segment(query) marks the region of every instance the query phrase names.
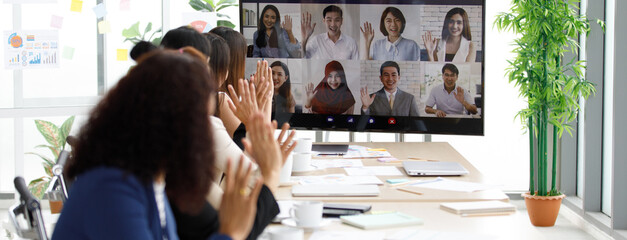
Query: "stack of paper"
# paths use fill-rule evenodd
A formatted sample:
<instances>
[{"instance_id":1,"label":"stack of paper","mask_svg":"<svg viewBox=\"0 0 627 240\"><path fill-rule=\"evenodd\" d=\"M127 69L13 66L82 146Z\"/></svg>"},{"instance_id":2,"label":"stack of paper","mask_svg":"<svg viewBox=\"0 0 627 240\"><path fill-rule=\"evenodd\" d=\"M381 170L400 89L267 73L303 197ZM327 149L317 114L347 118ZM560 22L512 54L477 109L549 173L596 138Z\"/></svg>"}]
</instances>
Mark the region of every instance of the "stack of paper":
<instances>
[{"instance_id":1,"label":"stack of paper","mask_svg":"<svg viewBox=\"0 0 627 240\"><path fill-rule=\"evenodd\" d=\"M499 201L477 201L473 202L459 202L441 203L440 206L441 209L464 216L466 215L470 216L475 215L510 214L516 212L516 207L512 204Z\"/></svg>"},{"instance_id":2,"label":"stack of paper","mask_svg":"<svg viewBox=\"0 0 627 240\"><path fill-rule=\"evenodd\" d=\"M419 225L423 224L422 219L408 215L398 212L391 212L393 213L375 214L369 214L355 215L341 216L340 218L342 222L351 225L364 229L372 229L390 227L399 227L413 225Z\"/></svg>"}]
</instances>

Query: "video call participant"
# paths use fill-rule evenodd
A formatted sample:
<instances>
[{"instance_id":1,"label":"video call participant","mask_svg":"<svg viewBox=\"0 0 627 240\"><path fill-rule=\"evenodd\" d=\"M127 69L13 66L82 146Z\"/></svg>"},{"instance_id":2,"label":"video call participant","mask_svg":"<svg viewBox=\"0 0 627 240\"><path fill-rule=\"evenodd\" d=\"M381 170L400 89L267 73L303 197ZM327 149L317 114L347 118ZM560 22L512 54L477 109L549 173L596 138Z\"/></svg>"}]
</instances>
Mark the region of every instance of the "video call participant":
<instances>
[{"instance_id":1,"label":"video call participant","mask_svg":"<svg viewBox=\"0 0 627 240\"><path fill-rule=\"evenodd\" d=\"M365 48L367 53L366 60L383 60L406 61L418 61L420 57L420 49L415 41L401 37L406 25L406 21L404 15L398 8L392 7L388 7L382 12L380 23L380 31L386 38L378 40L372 45L371 45L375 35L374 30L369 22L366 21L360 29L365 39Z\"/></svg>"},{"instance_id":2,"label":"video call participant","mask_svg":"<svg viewBox=\"0 0 627 240\"><path fill-rule=\"evenodd\" d=\"M431 91L428 99L426 103L425 112L431 114L436 114L437 117L444 117L448 114L464 114L464 110L471 114L477 114L477 108L475 104L472 104L473 100L469 93L461 87L456 85L456 81L458 80L459 71L455 65L451 64L445 64L442 69L443 79L443 84L434 87ZM437 109L433 108L437 106Z\"/></svg>"},{"instance_id":3,"label":"video call participant","mask_svg":"<svg viewBox=\"0 0 627 240\"><path fill-rule=\"evenodd\" d=\"M291 93L291 85L289 69L285 63L278 61L274 61L270 66L272 70L273 77L274 91L273 99L272 112L293 113L295 112L295 101L293 96Z\"/></svg>"},{"instance_id":4,"label":"video call participant","mask_svg":"<svg viewBox=\"0 0 627 240\"><path fill-rule=\"evenodd\" d=\"M396 62L390 61L385 61L380 68L380 80L384 87L378 91L369 95L367 87L361 89L362 115L375 115L398 116L418 116L418 108L415 99L413 95L399 89L398 85L400 78L400 67Z\"/></svg>"},{"instance_id":5,"label":"video call participant","mask_svg":"<svg viewBox=\"0 0 627 240\"><path fill-rule=\"evenodd\" d=\"M349 88L348 87L344 70L341 64L337 61L330 61L325 68L325 76L314 90L313 83L309 83L305 88L306 96L306 100L304 108L304 113L335 114L352 114L353 112L355 100Z\"/></svg>"},{"instance_id":6,"label":"video call participant","mask_svg":"<svg viewBox=\"0 0 627 240\"><path fill-rule=\"evenodd\" d=\"M450 62L474 62L476 58L476 49L471 37L471 32L468 15L464 9L460 8L453 8L446 14L442 30L442 40L434 38L430 32L427 32L423 37L423 41L429 57L429 61Z\"/></svg>"},{"instance_id":7,"label":"video call participant","mask_svg":"<svg viewBox=\"0 0 627 240\"><path fill-rule=\"evenodd\" d=\"M343 21L343 14L342 9L334 5L328 5L323 11L323 21L327 27L327 32L311 37L315 29L316 23L312 25L311 20L311 14L307 12L303 13L301 21L301 30L303 38L303 42L302 43L306 58L321 59L334 59L343 60L348 59L355 60L359 60L359 51L355 40L349 36L341 32L341 28Z\"/></svg>"},{"instance_id":8,"label":"video call participant","mask_svg":"<svg viewBox=\"0 0 627 240\"><path fill-rule=\"evenodd\" d=\"M286 16L283 23L280 22L281 18L279 11L274 5L266 5L262 11L262 13L258 23L257 31L253 34L253 57L272 58L297 58L301 57L301 45L292 33L292 20L290 16Z\"/></svg>"}]
</instances>

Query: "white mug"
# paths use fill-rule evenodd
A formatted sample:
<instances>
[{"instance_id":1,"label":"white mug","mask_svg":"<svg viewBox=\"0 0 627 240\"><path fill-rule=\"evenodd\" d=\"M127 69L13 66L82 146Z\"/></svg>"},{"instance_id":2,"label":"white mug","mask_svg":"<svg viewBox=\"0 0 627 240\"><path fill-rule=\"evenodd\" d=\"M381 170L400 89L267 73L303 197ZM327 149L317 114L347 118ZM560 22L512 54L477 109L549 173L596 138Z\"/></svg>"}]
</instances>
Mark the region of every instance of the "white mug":
<instances>
[{"instance_id":1,"label":"white mug","mask_svg":"<svg viewBox=\"0 0 627 240\"><path fill-rule=\"evenodd\" d=\"M320 225L322 220L323 202L315 201L305 201L301 202L296 202L290 210L290 215L295 221L297 226L302 227L316 227Z\"/></svg>"},{"instance_id":2,"label":"white mug","mask_svg":"<svg viewBox=\"0 0 627 240\"><path fill-rule=\"evenodd\" d=\"M293 152L311 152L313 142L311 138L299 138L297 139L296 140L296 144L297 144L294 149Z\"/></svg>"},{"instance_id":3,"label":"white mug","mask_svg":"<svg viewBox=\"0 0 627 240\"><path fill-rule=\"evenodd\" d=\"M268 229L268 232L271 240L300 240L304 239L304 233L303 229L290 227L280 226L282 227L276 227Z\"/></svg>"},{"instance_id":4,"label":"white mug","mask_svg":"<svg viewBox=\"0 0 627 240\"><path fill-rule=\"evenodd\" d=\"M293 156L292 171L298 172L307 171L311 169L311 157L312 159L311 153L307 152L293 152L292 154Z\"/></svg>"},{"instance_id":5,"label":"white mug","mask_svg":"<svg viewBox=\"0 0 627 240\"><path fill-rule=\"evenodd\" d=\"M291 152L287 159L282 168L280 174L280 183L286 183L291 181L291 176L293 165L293 155Z\"/></svg>"}]
</instances>

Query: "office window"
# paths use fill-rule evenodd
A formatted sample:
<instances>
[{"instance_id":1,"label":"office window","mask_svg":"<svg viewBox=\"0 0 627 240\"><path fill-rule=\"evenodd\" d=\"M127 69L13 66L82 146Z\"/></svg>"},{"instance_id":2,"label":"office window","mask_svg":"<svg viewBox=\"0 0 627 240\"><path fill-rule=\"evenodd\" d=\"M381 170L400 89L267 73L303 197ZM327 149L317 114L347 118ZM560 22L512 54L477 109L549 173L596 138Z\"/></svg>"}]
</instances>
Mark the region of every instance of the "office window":
<instances>
[{"instance_id":1,"label":"office window","mask_svg":"<svg viewBox=\"0 0 627 240\"><path fill-rule=\"evenodd\" d=\"M0 72L0 108L8 108L12 107L13 103L13 70L4 70L4 66L2 64ZM3 32L7 30L12 29L12 25L13 9L8 5L4 5L0 10L0 28ZM4 56L4 46L0 50L0 56Z\"/></svg>"},{"instance_id":2,"label":"office window","mask_svg":"<svg viewBox=\"0 0 627 240\"><path fill-rule=\"evenodd\" d=\"M81 13L71 12L69 2L61 1L55 4L21 4L21 24L23 30L39 30L58 31L59 55L51 60L59 62L59 68L29 69L23 70L22 88L22 94L25 99L42 98L65 98L70 97L97 96L97 77L96 73L97 65L95 65L97 52L96 43L96 19L91 9L96 5L93 1L84 1ZM63 23L51 28L51 23L55 17L61 17ZM29 104L28 100L26 104L33 106L47 105L49 100ZM73 54L64 54L64 51L73 51Z\"/></svg>"},{"instance_id":3,"label":"office window","mask_svg":"<svg viewBox=\"0 0 627 240\"><path fill-rule=\"evenodd\" d=\"M120 1L108 1L106 6L108 13L104 19L109 22L111 27L111 32L106 35L105 53L106 61L105 65L106 83L106 90L115 85L124 74L136 63L130 58L129 54L134 45L131 41L126 41L122 30L131 28L135 24L139 22L138 28L139 32L145 40L149 40L151 36L154 38L161 37L163 33L152 34L157 30L162 28L162 8L161 1L147 0L133 0L128 7L120 5ZM147 31L148 24L151 24L151 29Z\"/></svg>"},{"instance_id":4,"label":"office window","mask_svg":"<svg viewBox=\"0 0 627 240\"><path fill-rule=\"evenodd\" d=\"M0 192L11 191L13 188L13 184L12 180L14 177L14 172L15 168L14 161L14 127L12 119L8 119L0 118L0 138L0 177Z\"/></svg>"}]
</instances>

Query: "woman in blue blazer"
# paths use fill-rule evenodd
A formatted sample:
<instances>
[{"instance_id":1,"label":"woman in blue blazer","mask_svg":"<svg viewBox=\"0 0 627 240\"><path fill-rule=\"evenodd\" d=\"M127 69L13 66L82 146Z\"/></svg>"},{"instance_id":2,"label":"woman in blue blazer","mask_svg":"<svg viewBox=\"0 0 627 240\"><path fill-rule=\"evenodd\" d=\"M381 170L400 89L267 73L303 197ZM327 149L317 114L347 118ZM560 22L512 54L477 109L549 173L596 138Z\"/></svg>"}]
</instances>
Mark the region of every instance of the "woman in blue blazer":
<instances>
[{"instance_id":1,"label":"woman in blue blazer","mask_svg":"<svg viewBox=\"0 0 627 240\"><path fill-rule=\"evenodd\" d=\"M214 108L216 87L202 54L191 47L178 50L155 50L140 58L137 65L111 89L92 111L88 120L81 130L71 158L67 163L66 172L69 179L75 179L53 234L53 239L177 239L176 226L166 194L185 212L196 213L203 207L213 174L214 154L211 147L212 143L211 128L208 119ZM258 179L252 189L248 187L251 170L250 166L231 166L226 167L236 173L227 175L221 209L219 215L220 224L219 231L211 235L208 239L244 239L251 229L256 210L256 202L262 184ZM252 139L259 138L259 134L271 134L271 126L258 123L255 132L250 132Z\"/></svg>"}]
</instances>

